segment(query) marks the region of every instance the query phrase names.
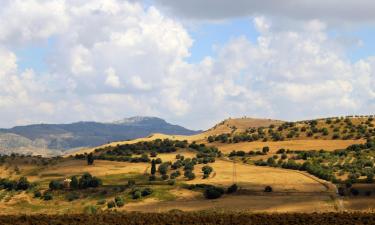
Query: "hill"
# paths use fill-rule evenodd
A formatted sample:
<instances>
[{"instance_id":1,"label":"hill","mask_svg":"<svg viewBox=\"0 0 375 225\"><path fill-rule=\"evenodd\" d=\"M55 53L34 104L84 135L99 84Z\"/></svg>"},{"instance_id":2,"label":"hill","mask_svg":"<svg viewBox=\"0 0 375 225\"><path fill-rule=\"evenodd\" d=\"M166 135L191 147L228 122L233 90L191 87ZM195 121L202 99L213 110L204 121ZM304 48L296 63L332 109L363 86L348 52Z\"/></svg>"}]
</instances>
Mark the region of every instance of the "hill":
<instances>
[{"instance_id":1,"label":"hill","mask_svg":"<svg viewBox=\"0 0 375 225\"><path fill-rule=\"evenodd\" d=\"M173 125L160 118L154 117L132 117L111 123L89 122L80 122L68 124L39 124L14 127L10 129L0 129L0 150L2 154L14 152L26 154L29 153L48 155L49 154L59 154L69 149L84 147L89 147L101 145L110 142L133 139L144 137L157 132L168 134L185 135L191 135L199 132L190 130L178 125Z\"/></svg>"}]
</instances>

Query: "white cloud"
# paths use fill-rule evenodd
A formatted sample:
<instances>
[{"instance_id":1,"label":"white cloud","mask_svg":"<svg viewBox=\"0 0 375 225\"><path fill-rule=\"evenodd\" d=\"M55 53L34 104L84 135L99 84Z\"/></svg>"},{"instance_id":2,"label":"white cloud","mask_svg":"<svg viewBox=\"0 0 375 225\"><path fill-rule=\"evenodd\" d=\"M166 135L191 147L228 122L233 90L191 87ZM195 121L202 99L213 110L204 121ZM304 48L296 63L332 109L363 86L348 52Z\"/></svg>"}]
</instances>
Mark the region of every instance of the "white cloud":
<instances>
[{"instance_id":1,"label":"white cloud","mask_svg":"<svg viewBox=\"0 0 375 225\"><path fill-rule=\"evenodd\" d=\"M108 68L106 72L106 77L105 84L106 84L110 86L115 88L119 88L121 85L121 83L118 76L116 74L115 70L112 68Z\"/></svg>"},{"instance_id":2,"label":"white cloud","mask_svg":"<svg viewBox=\"0 0 375 225\"><path fill-rule=\"evenodd\" d=\"M181 23L163 14L155 7L144 8L140 3L113 0L73 1L35 1L7 1L0 13L0 22L11 12L17 21L0 29L0 108L1 126L15 125L16 121L42 122L66 122L82 120L92 120L109 121L132 115L154 115L195 128L206 128L226 117L245 115L286 119L297 119L328 115L363 113L373 113L375 109L375 58L362 59L354 63L347 59L345 46L340 42L329 37L326 23L316 19L308 20L289 28L280 29L272 17L262 16L254 18L254 25L260 34L254 43L244 37L238 37L217 48L216 54L197 63L187 62L193 40ZM19 70L14 44L20 43L27 45L36 41L45 41L53 37L54 41L53 51L49 53L47 63L48 71L41 73L32 69ZM43 8L51 9L57 7L56 12L49 13L42 9L44 16L34 13ZM34 24L39 24L42 33L34 32L31 36L25 35L33 30ZM15 7L31 7L28 13ZM22 23L26 24L23 30L17 26ZM56 24L60 29L55 29L49 24Z\"/></svg>"}]
</instances>

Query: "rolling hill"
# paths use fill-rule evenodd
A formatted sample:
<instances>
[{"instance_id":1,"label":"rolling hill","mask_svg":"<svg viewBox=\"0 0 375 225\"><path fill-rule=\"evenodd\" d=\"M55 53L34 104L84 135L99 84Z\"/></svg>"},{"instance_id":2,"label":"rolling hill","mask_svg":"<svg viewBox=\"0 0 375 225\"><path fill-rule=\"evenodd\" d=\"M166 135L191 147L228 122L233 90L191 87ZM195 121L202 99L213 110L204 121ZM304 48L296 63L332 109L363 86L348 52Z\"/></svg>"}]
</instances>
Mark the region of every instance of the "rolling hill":
<instances>
[{"instance_id":1,"label":"rolling hill","mask_svg":"<svg viewBox=\"0 0 375 225\"><path fill-rule=\"evenodd\" d=\"M110 142L133 139L147 136L153 133L160 133L182 135L192 135L200 132L187 129L181 126L171 124L162 119L155 117L137 117L125 118L125 119L111 123L89 122L80 122L68 124L39 124L14 127L10 129L0 129L0 153L8 154L13 152L27 154L56 155L68 150L76 148L98 146Z\"/></svg>"}]
</instances>

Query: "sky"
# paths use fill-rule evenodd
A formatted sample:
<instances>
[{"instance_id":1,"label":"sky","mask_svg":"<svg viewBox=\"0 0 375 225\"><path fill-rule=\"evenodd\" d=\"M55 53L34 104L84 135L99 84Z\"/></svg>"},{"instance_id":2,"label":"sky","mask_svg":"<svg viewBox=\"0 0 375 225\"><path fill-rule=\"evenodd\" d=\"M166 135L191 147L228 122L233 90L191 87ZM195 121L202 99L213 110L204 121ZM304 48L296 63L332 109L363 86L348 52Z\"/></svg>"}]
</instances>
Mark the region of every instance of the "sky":
<instances>
[{"instance_id":1,"label":"sky","mask_svg":"<svg viewBox=\"0 0 375 225\"><path fill-rule=\"evenodd\" d=\"M96 121L109 122L132 116L157 116L192 129L206 129L228 117L252 117L282 119L290 121L342 115L366 115L375 113L375 2L371 0L317 0L313 1L301 0L192 0L188 1L161 0L1 0L0 12L0 128L37 123L66 123L80 121Z\"/></svg>"}]
</instances>

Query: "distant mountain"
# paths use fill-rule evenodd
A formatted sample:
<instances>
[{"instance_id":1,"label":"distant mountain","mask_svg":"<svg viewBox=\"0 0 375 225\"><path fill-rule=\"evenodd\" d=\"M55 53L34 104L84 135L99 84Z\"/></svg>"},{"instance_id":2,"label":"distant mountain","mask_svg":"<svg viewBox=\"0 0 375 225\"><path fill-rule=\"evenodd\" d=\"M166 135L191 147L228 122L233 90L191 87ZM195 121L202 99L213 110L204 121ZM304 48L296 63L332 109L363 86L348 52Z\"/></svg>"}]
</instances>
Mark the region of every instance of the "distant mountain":
<instances>
[{"instance_id":1,"label":"distant mountain","mask_svg":"<svg viewBox=\"0 0 375 225\"><path fill-rule=\"evenodd\" d=\"M127 118L111 123L89 122L80 122L69 124L39 124L14 127L10 129L0 129L0 154L15 152L26 154L29 153L53 155L58 154L69 149L84 147L91 147L101 145L109 142L132 139L148 136L152 133L159 133L181 135L191 135L201 132L187 129L181 126L171 124L162 119L155 117L138 117Z\"/></svg>"}]
</instances>

